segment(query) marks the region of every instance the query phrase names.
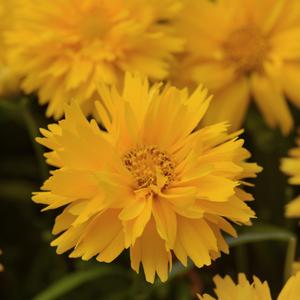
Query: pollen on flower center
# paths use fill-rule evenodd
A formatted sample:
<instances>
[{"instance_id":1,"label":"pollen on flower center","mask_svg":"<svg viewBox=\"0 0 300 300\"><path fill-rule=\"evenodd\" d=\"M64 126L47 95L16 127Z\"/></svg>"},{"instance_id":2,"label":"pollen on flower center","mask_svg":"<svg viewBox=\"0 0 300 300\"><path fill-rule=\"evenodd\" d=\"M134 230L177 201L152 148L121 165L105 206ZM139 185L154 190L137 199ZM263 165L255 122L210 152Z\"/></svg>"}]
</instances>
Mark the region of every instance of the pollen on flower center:
<instances>
[{"instance_id":1,"label":"pollen on flower center","mask_svg":"<svg viewBox=\"0 0 300 300\"><path fill-rule=\"evenodd\" d=\"M139 188L145 188L151 185L156 185L162 188L167 187L174 179L174 173L175 165L169 155L164 151L159 150L157 146L153 145L149 145L145 146L140 146L127 152L123 157L123 162L126 168L128 169L135 179ZM158 177L162 178L162 182L158 182L160 181Z\"/></svg>"},{"instance_id":2,"label":"pollen on flower center","mask_svg":"<svg viewBox=\"0 0 300 300\"><path fill-rule=\"evenodd\" d=\"M234 63L237 67L237 71L241 73L247 73L253 71L257 71L261 69L264 60L269 49L268 42L266 38L259 29L253 26L245 27L232 32L224 43L223 46L225 53L226 59L230 64Z\"/></svg>"}]
</instances>

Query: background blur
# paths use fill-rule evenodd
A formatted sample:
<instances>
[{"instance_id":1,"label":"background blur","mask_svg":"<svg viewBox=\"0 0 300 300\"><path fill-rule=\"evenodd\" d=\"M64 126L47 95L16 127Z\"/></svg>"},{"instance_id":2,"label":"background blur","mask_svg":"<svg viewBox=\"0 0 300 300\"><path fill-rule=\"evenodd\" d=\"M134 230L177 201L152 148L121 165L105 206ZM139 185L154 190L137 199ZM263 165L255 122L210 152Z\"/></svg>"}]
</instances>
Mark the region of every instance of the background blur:
<instances>
[{"instance_id":1,"label":"background blur","mask_svg":"<svg viewBox=\"0 0 300 300\"><path fill-rule=\"evenodd\" d=\"M45 127L44 108L38 107L36 99L19 97L13 100L1 99L0 104L0 219L0 248L4 252L0 257L0 263L4 265L4 272L0 272L0 299L18 300L23 299L103 299L107 300L128 299L164 299L181 300L194 299L196 292L212 290L212 277L216 274L231 274L235 279L238 272L245 271L249 279L255 274L262 280L268 280L272 292L277 293L282 287L284 263L287 247L284 235L297 230L297 221L285 219L283 215L285 203L292 199L300 191L287 185L286 178L279 170L279 161L294 144L296 134L295 130L288 138L283 137L278 131L267 128L254 106L249 110L245 126L246 147L253 153L252 159L265 168L255 181L255 186L252 190L256 200L249 205L256 210L258 218L253 227L243 228L244 235L254 231L270 235L264 240L232 247L230 255L224 255L211 266L199 270L192 267L185 269L175 264L169 280L164 284L157 282L153 285L146 283L142 275L137 275L130 269L128 253L123 254L118 260L110 264L101 264L95 261L84 262L79 259L69 259L66 255L57 255L49 244L52 238L51 232L56 212L49 211L42 213L39 206L31 202L31 193L38 190L44 179L48 177L48 169L41 156L44 150L34 142L34 137L38 135L38 127ZM300 113L293 109L294 119L300 123ZM284 237L271 242L272 236L281 233Z\"/></svg>"}]
</instances>

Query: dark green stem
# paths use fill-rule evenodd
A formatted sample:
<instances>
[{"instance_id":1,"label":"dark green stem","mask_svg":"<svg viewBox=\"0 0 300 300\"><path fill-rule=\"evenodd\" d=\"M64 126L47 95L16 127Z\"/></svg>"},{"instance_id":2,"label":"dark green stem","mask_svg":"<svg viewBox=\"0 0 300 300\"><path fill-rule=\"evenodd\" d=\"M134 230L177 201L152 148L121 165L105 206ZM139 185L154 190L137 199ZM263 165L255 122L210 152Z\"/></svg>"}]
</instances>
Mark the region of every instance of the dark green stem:
<instances>
[{"instance_id":1,"label":"dark green stem","mask_svg":"<svg viewBox=\"0 0 300 300\"><path fill-rule=\"evenodd\" d=\"M22 111L23 116L27 129L31 139L36 156L40 172L41 179L44 180L48 177L49 173L48 167L47 166L43 155L44 151L42 147L35 140L35 139L39 134L39 127L34 117L30 108L30 103L28 98L25 98L21 99L20 104Z\"/></svg>"},{"instance_id":2,"label":"dark green stem","mask_svg":"<svg viewBox=\"0 0 300 300\"><path fill-rule=\"evenodd\" d=\"M227 242L229 245L231 247L243 245L249 243L259 242L266 241L279 241L288 243L285 261L284 274L284 282L292 275L292 265L294 261L295 257L296 249L296 236L292 233L288 231L279 228L268 226L266 227L260 226L259 229L264 229L264 231L256 232L253 231L240 234L238 238L227 238Z\"/></svg>"}]
</instances>

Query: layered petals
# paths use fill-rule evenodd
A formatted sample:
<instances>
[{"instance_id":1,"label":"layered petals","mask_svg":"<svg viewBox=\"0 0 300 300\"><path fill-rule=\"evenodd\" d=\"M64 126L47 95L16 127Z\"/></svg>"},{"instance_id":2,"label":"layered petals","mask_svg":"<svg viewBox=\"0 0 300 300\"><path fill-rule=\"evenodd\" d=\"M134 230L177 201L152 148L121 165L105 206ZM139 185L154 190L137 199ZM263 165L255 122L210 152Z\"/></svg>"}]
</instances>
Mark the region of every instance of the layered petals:
<instances>
[{"instance_id":1,"label":"layered petals","mask_svg":"<svg viewBox=\"0 0 300 300\"><path fill-rule=\"evenodd\" d=\"M100 128L95 120L87 121L76 102L66 107L65 119L40 131L45 136L36 140L51 150L46 156L49 163L57 167L43 185L40 192L34 194L33 201L46 205L45 210L63 207L63 211L56 219L52 234L60 235L51 243L56 247L59 254L70 250L70 257L80 257L85 260L95 257L99 262L111 262L125 249L129 248L132 268L138 272L141 264L148 282L154 282L156 273L162 281L167 280L172 264L173 254L184 266L190 258L198 268L209 264L223 253L229 253L229 248L223 236L223 231L232 236L237 236L235 230L230 223L250 225L255 214L248 206L246 202L253 199L251 195L243 191L242 186L246 179L254 177L262 169L255 164L245 162L251 156L243 146L243 140L238 138L239 132L228 134L226 122L200 128L199 123L207 111L210 101L207 91L200 86L190 96L186 89L180 90L169 85L164 87L160 84L150 85L147 79L137 75L126 74L123 92L103 84L99 85L98 90L101 96L101 101L97 102L97 112L102 123Z\"/></svg>"},{"instance_id":2,"label":"layered petals","mask_svg":"<svg viewBox=\"0 0 300 300\"><path fill-rule=\"evenodd\" d=\"M193 87L200 83L204 83L215 96L215 100L210 108L206 120L208 124L221 121L229 121L233 126L232 131L241 128L248 109L249 100L253 98L267 124L272 128L279 127L284 135L288 134L294 126L287 99L299 106L299 79L300 49L300 3L296 0L268 1L249 0L211 1L200 1L186 0L184 7L176 24L178 32L186 39L185 52L178 56L173 68L171 77L176 84Z\"/></svg>"},{"instance_id":3,"label":"layered petals","mask_svg":"<svg viewBox=\"0 0 300 300\"><path fill-rule=\"evenodd\" d=\"M213 280L216 286L215 291L216 297L213 297L207 294L197 296L201 300L254 300L252 299L261 300L272 300L270 291L267 281L263 282L255 276L253 276L253 283L249 282L244 274L240 273L238 276L238 281L236 284L228 275L223 278L222 279L219 275L215 276ZM300 294L300 271L293 276L291 276L285 285L276 299L279 300L291 300L298 299Z\"/></svg>"},{"instance_id":4,"label":"layered petals","mask_svg":"<svg viewBox=\"0 0 300 300\"><path fill-rule=\"evenodd\" d=\"M211 295L205 294L202 296L198 295L200 300L225 300L229 299L236 300L254 300L252 299L261 300L272 300L269 287L267 282L261 282L255 275L253 278L253 282L251 283L248 281L244 273L238 274L238 282L236 285L234 282L228 275L223 278L219 276L215 276L213 280L216 286L215 290L216 298L209 296Z\"/></svg>"},{"instance_id":5,"label":"layered petals","mask_svg":"<svg viewBox=\"0 0 300 300\"><path fill-rule=\"evenodd\" d=\"M32 0L28 1L21 0L16 2L15 8L16 12L13 22L14 26L6 33L6 39L9 49L8 61L13 71L21 77L21 87L25 93L37 92L41 104L48 104L46 115L60 120L64 112L64 104L68 103L75 98L80 103L85 114L93 113L97 87L100 82L121 86L125 71L142 73L155 80L166 78L169 72L169 66L174 54L182 49L183 40L177 37L172 27L172 23L180 10L182 3L178 0L174 1L164 0L158 4L157 0L146 1L134 0L124 1L120 0L90 1L71 0L41 1ZM165 22L160 22L162 18Z\"/></svg>"}]
</instances>

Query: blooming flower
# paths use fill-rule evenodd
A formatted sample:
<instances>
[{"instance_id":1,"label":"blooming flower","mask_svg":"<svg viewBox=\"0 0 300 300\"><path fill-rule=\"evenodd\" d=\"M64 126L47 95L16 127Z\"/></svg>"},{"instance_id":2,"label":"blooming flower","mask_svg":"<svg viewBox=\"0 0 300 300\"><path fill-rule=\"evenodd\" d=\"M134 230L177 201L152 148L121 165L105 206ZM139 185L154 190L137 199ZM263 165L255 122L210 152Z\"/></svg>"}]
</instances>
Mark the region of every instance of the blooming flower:
<instances>
[{"instance_id":1,"label":"blooming flower","mask_svg":"<svg viewBox=\"0 0 300 300\"><path fill-rule=\"evenodd\" d=\"M16 8L17 12L14 21L15 25L7 36L7 42L11 46L10 57L10 62L14 69L23 77L22 88L27 93L37 91L41 105L50 102L47 111L47 116L52 116L56 119L62 117L64 104L74 98L81 102L85 112L91 112L93 108L93 101L96 96L96 85L100 80L110 84L120 84L125 71L138 71L148 76L152 79L164 79L168 73L168 66L173 54L181 49L182 41L174 36L172 30L172 21L181 7L180 0L152 0L148 1L134 0L90 0L86 1L78 0L20 0Z\"/></svg>"},{"instance_id":2,"label":"blooming flower","mask_svg":"<svg viewBox=\"0 0 300 300\"><path fill-rule=\"evenodd\" d=\"M238 282L236 285L234 282L228 275L223 278L219 276L215 276L213 280L216 286L215 291L217 298L212 297L207 294L202 295L204 296L199 296L199 300L223 300L227 299L234 300L271 300L271 296L268 284L265 282L262 283L257 277L253 276L253 281L251 284L246 278L245 274L240 273L238 277Z\"/></svg>"},{"instance_id":3,"label":"blooming flower","mask_svg":"<svg viewBox=\"0 0 300 300\"><path fill-rule=\"evenodd\" d=\"M197 1L187 0L178 25L178 31L187 39L185 57L180 56L180 61L175 69L173 76L176 82L187 84L204 83L215 96L215 100L210 107L206 119L206 123L218 121L229 120L235 128L239 128L243 121L252 96L268 125L273 128L279 126L285 135L293 128L293 120L287 103L286 96L296 106L300 108L300 2L296 0L223 0L213 1L201 0Z\"/></svg>"},{"instance_id":4,"label":"blooming flower","mask_svg":"<svg viewBox=\"0 0 300 300\"><path fill-rule=\"evenodd\" d=\"M186 90L180 90L168 85L162 91L159 83L150 88L147 80L140 77L126 74L123 93L119 94L116 88L110 88L105 85L99 86L99 94L103 102L96 102L98 116L105 130L100 129L95 120L88 122L75 102L66 107L65 119L56 124L49 125L48 130L42 129L43 138L37 138L38 142L52 150L46 154L48 163L58 167L33 198L35 202L48 205L47 209L54 209L64 206L64 210L57 218L53 230L53 234L61 234L52 243L59 254L72 249L69 257L81 257L85 261L95 256L99 262L111 262L126 248L130 248L131 266L137 273L142 262L147 282L153 282L156 272L162 281L167 280L168 272L172 265L172 253L186 266L188 257L199 267L209 264L223 252L228 253L228 246L222 235L221 230L235 237L236 233L229 221L239 224L248 224L255 213L244 203L253 197L240 188L246 177L255 177L260 168L254 163L244 162L251 155L243 146L243 140L237 138L239 133L227 134L228 124L221 123L195 130L196 126L207 110L209 103L206 90L200 87L189 96Z\"/></svg>"},{"instance_id":5,"label":"blooming flower","mask_svg":"<svg viewBox=\"0 0 300 300\"><path fill-rule=\"evenodd\" d=\"M297 141L297 147L294 148L289 151L289 155L290 157L282 159L281 164L281 170L285 173L290 176L289 183L293 185L299 185L300 183L300 138L298 138ZM300 196L298 196L286 206L286 211L285 213L287 217L300 217Z\"/></svg>"},{"instance_id":6,"label":"blooming flower","mask_svg":"<svg viewBox=\"0 0 300 300\"><path fill-rule=\"evenodd\" d=\"M255 300L272 300L268 284L265 282L262 283L257 277L253 276L253 282L251 283L247 280L245 274L239 274L238 278L238 282L236 285L233 281L228 275L223 278L219 276L215 276L214 281L216 287L215 291L217 298L212 297L206 293L202 296L198 296L200 300ZM297 274L291 277L287 282L278 296L277 300L294 300L299 299L300 295L300 271Z\"/></svg>"}]
</instances>

